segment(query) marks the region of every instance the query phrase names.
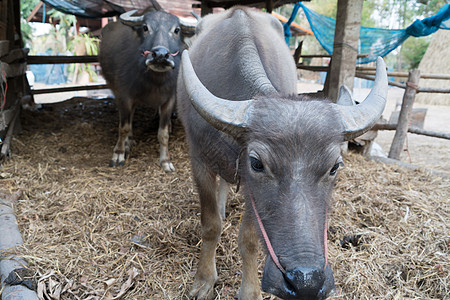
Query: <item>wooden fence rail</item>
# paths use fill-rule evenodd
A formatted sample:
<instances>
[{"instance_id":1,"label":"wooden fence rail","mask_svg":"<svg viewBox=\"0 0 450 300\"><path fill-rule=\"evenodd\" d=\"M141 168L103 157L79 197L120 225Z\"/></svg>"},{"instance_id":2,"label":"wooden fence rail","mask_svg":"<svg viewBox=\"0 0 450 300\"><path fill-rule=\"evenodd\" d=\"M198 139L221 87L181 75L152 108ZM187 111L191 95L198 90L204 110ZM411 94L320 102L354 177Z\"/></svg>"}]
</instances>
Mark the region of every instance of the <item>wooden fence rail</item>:
<instances>
[{"instance_id":1,"label":"wooden fence rail","mask_svg":"<svg viewBox=\"0 0 450 300\"><path fill-rule=\"evenodd\" d=\"M412 126L408 128L408 132L420 135L423 135L437 138L448 139L450 140L450 133L439 132L426 130ZM373 128L370 130L396 130L397 128L397 124L375 124Z\"/></svg>"},{"instance_id":2,"label":"wooden fence rail","mask_svg":"<svg viewBox=\"0 0 450 300\"><path fill-rule=\"evenodd\" d=\"M31 55L27 56L27 64L60 64L81 63L93 63L98 62L98 56L29 56Z\"/></svg>"},{"instance_id":3,"label":"wooden fence rail","mask_svg":"<svg viewBox=\"0 0 450 300\"><path fill-rule=\"evenodd\" d=\"M450 88L446 89L434 88L422 88L418 87L416 91L418 92L416 93L450 93ZM371 80L373 81L375 78L375 76L369 75L364 74L366 73L356 72L354 76L362 79ZM388 84L392 86L395 86L404 89L408 88L407 87L407 85L402 83L397 82L388 80Z\"/></svg>"},{"instance_id":4,"label":"wooden fence rail","mask_svg":"<svg viewBox=\"0 0 450 300\"><path fill-rule=\"evenodd\" d=\"M418 128L410 127L411 113L416 93L450 93L450 88L420 88L418 85L420 78L429 79L450 80L450 74L421 74L419 70L412 70L408 73L404 72L388 72L387 77L407 77L406 84L388 80L389 85L405 89L405 93L403 98L402 105L397 124L376 124L371 130L394 130L396 131L389 153L389 158L398 160L403 149L407 132L438 138L450 139L450 133L430 131ZM376 72L375 68L371 67L356 67L355 77L374 81ZM329 72L329 66L308 66L301 64L297 64L297 68L310 71L319 72ZM303 55L299 57L330 57L321 55L311 55L309 56Z\"/></svg>"},{"instance_id":5,"label":"wooden fence rail","mask_svg":"<svg viewBox=\"0 0 450 300\"><path fill-rule=\"evenodd\" d=\"M50 93L69 92L74 91L91 90L104 89L108 89L109 87L105 84L91 84L93 85L73 86L60 87L54 88L34 89L31 90L33 95L44 94Z\"/></svg>"}]
</instances>

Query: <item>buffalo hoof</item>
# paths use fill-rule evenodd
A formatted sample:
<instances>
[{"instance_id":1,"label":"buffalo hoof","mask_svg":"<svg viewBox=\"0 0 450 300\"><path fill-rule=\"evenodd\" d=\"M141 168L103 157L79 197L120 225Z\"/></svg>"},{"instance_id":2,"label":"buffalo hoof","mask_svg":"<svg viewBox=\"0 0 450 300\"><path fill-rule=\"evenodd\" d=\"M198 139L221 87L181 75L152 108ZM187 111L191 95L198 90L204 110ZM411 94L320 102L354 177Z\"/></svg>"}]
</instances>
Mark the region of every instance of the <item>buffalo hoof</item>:
<instances>
[{"instance_id":1,"label":"buffalo hoof","mask_svg":"<svg viewBox=\"0 0 450 300\"><path fill-rule=\"evenodd\" d=\"M250 291L246 291L246 290L241 288L241 291L240 289L238 300L263 300L261 293L258 287L258 291L253 291L255 290Z\"/></svg>"},{"instance_id":2,"label":"buffalo hoof","mask_svg":"<svg viewBox=\"0 0 450 300\"><path fill-rule=\"evenodd\" d=\"M160 165L165 172L170 173L175 171L176 170L171 161L167 160L163 160L165 161L160 162Z\"/></svg>"},{"instance_id":3,"label":"buffalo hoof","mask_svg":"<svg viewBox=\"0 0 450 300\"><path fill-rule=\"evenodd\" d=\"M208 300L213 299L214 297L214 288L215 280L203 280L195 279L194 283L189 293L189 299Z\"/></svg>"},{"instance_id":4,"label":"buffalo hoof","mask_svg":"<svg viewBox=\"0 0 450 300\"><path fill-rule=\"evenodd\" d=\"M114 153L109 165L110 167L123 166L125 165L125 154L120 154Z\"/></svg>"}]
</instances>

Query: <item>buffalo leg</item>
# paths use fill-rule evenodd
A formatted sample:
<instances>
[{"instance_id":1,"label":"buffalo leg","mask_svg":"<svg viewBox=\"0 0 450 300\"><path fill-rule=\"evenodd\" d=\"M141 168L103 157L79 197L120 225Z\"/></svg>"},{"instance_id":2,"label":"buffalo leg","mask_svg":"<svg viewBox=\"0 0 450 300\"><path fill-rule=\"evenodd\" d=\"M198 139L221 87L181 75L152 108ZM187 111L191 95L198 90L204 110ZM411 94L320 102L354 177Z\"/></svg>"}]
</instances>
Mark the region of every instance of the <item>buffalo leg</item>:
<instances>
[{"instance_id":1,"label":"buffalo leg","mask_svg":"<svg viewBox=\"0 0 450 300\"><path fill-rule=\"evenodd\" d=\"M216 175L211 172L204 167L197 161L193 166L194 177L197 184L201 206L202 243L200 257L193 285L188 296L200 299L209 299L213 298L214 289L214 285L218 277L215 262L215 256L216 248L222 229L222 225L219 204L216 198L217 188Z\"/></svg>"},{"instance_id":2,"label":"buffalo leg","mask_svg":"<svg viewBox=\"0 0 450 300\"><path fill-rule=\"evenodd\" d=\"M130 152L131 145L132 129L132 124L134 112L134 108L130 103L133 101L120 101L118 98L117 100L119 111L119 136L116 144L114 148L112 159L110 163L111 167L119 166L123 166L125 163L125 159Z\"/></svg>"},{"instance_id":3,"label":"buffalo leg","mask_svg":"<svg viewBox=\"0 0 450 300\"><path fill-rule=\"evenodd\" d=\"M257 261L258 251L258 236L255 229L253 221L248 212L246 212L241 223L239 234L238 244L243 263L242 268L242 280L239 295L239 300L262 300L262 297L260 289L260 283L258 277Z\"/></svg>"},{"instance_id":4,"label":"buffalo leg","mask_svg":"<svg viewBox=\"0 0 450 300\"><path fill-rule=\"evenodd\" d=\"M168 148L169 140L169 133L171 129L171 115L173 111L174 106L175 98L171 98L171 99L159 108L160 120L158 132L158 139L160 146L160 155L159 162L161 166L165 172L171 172L175 171L175 169L171 161L170 162L170 157Z\"/></svg>"}]
</instances>

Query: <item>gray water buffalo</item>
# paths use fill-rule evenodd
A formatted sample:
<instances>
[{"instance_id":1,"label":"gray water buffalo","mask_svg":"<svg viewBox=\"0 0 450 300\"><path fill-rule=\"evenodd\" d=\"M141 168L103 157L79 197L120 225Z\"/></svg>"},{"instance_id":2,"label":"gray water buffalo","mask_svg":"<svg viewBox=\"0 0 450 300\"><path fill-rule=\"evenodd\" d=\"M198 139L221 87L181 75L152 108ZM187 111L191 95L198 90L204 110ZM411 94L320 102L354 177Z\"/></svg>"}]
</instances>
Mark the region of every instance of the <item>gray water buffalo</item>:
<instances>
[{"instance_id":1,"label":"gray water buffalo","mask_svg":"<svg viewBox=\"0 0 450 300\"><path fill-rule=\"evenodd\" d=\"M238 242L243 268L239 298L249 300L262 299L257 269L257 247L260 239L268 253L261 285L263 290L284 299L325 299L334 288L333 274L327 258L327 215L338 170L342 164L340 146L342 142L363 134L379 119L385 106L387 89L386 66L380 57L377 62L377 74L374 86L367 98L360 105L346 106L332 103L325 99L319 100L296 94L296 67L285 43L280 23L272 15L236 7L222 13L205 17L197 26L196 38L189 50L184 52L177 90L177 109L187 134L193 174L201 202L202 243L199 263L189 296L207 300L213 296L213 287L218 277L215 262L215 252L225 215L225 203L230 184L242 184L245 200L245 212L242 219Z\"/></svg>"},{"instance_id":2,"label":"gray water buffalo","mask_svg":"<svg viewBox=\"0 0 450 300\"><path fill-rule=\"evenodd\" d=\"M102 31L99 59L103 74L108 84L115 94L119 115L119 137L114 149L110 166L124 165L126 156L130 153L130 139L132 135L132 124L135 108L139 105L147 105L158 110L160 116L158 134L158 139L160 146L160 165L167 172L174 171L174 167L170 160L168 146L171 117L175 104L176 81L180 63L181 53L184 47L183 39L184 35L192 35L194 29L181 23L178 17L163 11L150 11L141 16L132 16L137 11L131 11L120 15L120 22L109 23Z\"/></svg>"}]
</instances>

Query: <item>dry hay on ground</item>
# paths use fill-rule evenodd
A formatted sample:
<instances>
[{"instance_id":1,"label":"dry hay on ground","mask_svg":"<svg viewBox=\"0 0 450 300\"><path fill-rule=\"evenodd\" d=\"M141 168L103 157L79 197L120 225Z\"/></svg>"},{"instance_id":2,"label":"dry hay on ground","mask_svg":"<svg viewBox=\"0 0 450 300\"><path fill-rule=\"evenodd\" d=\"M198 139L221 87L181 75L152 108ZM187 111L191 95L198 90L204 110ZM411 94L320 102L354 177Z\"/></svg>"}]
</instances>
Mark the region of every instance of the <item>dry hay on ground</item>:
<instances>
[{"instance_id":1,"label":"dry hay on ground","mask_svg":"<svg viewBox=\"0 0 450 300\"><path fill-rule=\"evenodd\" d=\"M141 113L136 118L134 134L137 142L125 167L113 169L108 167L117 132L117 115L113 103L89 100L80 105L74 103L55 106L53 110L23 112L23 132L14 139L12 159L5 162L0 170L1 190L9 192L23 190L24 194L16 207L19 225L25 244L16 251L27 259L38 283L38 290L45 299L159 299L181 299L192 281L199 253L200 237L199 205L191 176L183 129L177 120L171 139L170 148L177 171L168 175L159 169L156 139L157 126L152 118ZM407 171L367 161L357 155L348 155L337 185L334 207L330 215L329 252L338 292L337 299L446 299L449 294L449 257L450 181L418 171ZM226 222L217 252L218 282L216 287L217 299L235 299L239 288L241 263L237 248L238 227L243 207L242 198L234 193L227 204ZM260 256L260 272L264 266ZM275 299L266 294L264 299Z\"/></svg>"}]
</instances>

